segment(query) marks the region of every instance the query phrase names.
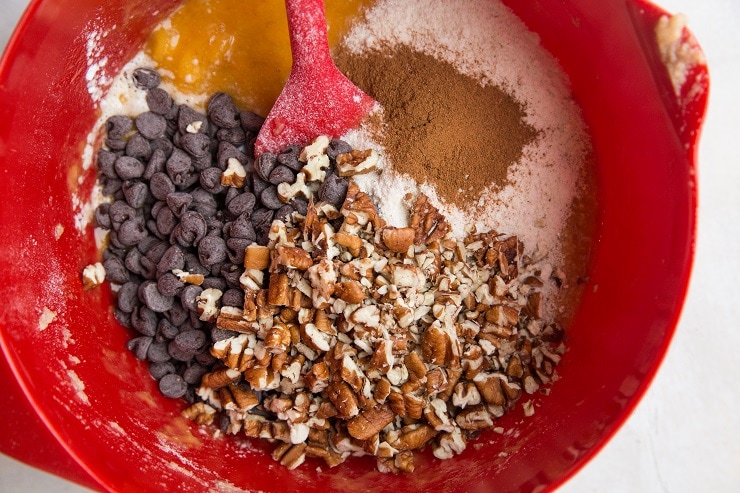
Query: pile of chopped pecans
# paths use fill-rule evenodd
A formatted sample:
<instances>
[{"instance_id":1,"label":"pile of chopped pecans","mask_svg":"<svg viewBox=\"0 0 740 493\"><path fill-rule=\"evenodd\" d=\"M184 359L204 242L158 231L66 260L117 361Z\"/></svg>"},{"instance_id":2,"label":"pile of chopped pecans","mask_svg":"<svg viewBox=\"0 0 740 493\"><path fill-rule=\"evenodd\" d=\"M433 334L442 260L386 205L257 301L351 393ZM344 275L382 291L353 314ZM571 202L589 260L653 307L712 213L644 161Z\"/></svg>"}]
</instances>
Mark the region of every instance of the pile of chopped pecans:
<instances>
[{"instance_id":1,"label":"pile of chopped pecans","mask_svg":"<svg viewBox=\"0 0 740 493\"><path fill-rule=\"evenodd\" d=\"M203 377L198 393L201 399L182 413L200 424L212 424L220 411L222 430L277 442L273 458L292 470L309 457L321 458L332 468L351 455L375 455L380 472L411 472L414 468L413 451L429 446L437 458L446 459L463 452L468 442L514 406L522 393L531 394L556 379L555 367L564 351L561 328L544 320L541 288L552 279L550 265L525 256L517 237L471 231L462 242L453 238L447 221L422 194L407 198L411 205L409 228L388 227L367 195L351 182L341 209L324 202L314 203L306 181L321 181L321 166L315 163L326 149L310 145L303 179L278 191L284 200L301 193L310 200L306 215L294 212L286 222L273 221L267 246L250 245L246 251L241 285L246 294L243 308L218 306L219 290L206 288L197 301L201 318L236 334L213 344L210 353L224 363ZM354 156L339 156L347 175L368 169L376 153L353 151Z\"/></svg>"}]
</instances>

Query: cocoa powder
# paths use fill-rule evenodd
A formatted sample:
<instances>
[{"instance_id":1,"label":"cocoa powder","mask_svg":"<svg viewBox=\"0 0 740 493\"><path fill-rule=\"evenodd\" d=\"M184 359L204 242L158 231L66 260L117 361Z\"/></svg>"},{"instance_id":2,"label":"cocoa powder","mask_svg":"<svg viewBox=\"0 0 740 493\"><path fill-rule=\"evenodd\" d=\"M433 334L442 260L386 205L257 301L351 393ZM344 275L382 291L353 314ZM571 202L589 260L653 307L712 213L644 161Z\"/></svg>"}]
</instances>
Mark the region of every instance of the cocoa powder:
<instances>
[{"instance_id":1,"label":"cocoa powder","mask_svg":"<svg viewBox=\"0 0 740 493\"><path fill-rule=\"evenodd\" d=\"M409 175L420 183L426 182L434 186L441 198L448 202L463 206L476 203L484 189L490 186L499 189L506 185L508 169L520 159L524 147L536 138L538 132L524 121L526 108L498 86L484 86L478 81L457 71L452 65L403 45L394 48L357 54L340 48L335 56L337 65L351 80L384 106L384 125L376 137L385 148L395 170Z\"/></svg>"}]
</instances>

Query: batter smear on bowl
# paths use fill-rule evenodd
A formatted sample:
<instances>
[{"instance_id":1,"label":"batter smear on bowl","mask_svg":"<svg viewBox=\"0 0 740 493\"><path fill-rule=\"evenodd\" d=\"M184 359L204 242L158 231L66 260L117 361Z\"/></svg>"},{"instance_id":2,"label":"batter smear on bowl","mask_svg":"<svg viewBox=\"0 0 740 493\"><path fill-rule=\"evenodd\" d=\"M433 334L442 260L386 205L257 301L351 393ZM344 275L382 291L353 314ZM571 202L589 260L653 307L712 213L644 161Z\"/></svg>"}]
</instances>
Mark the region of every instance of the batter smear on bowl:
<instances>
[{"instance_id":1,"label":"batter smear on bowl","mask_svg":"<svg viewBox=\"0 0 740 493\"><path fill-rule=\"evenodd\" d=\"M167 61L140 54L121 72L103 104L104 147L96 154L101 186L110 201L96 207L97 226L110 231L103 264L106 279L117 286L115 318L138 334L128 343L137 358L146 360L164 395L189 401L183 414L200 424L217 425L222 433L267 439L277 444L272 457L288 468L298 467L310 456L335 467L352 455L373 455L383 472L413 472L415 451L428 448L437 459L451 459L525 396L548 392L564 349L565 326L578 298L578 277L585 275L593 191L588 176L588 138L561 71L516 18L498 3L453 2L422 8L420 2L379 1L357 18L336 48L337 66L380 103L369 120L345 136L319 136L307 146L290 146L278 153L253 157L254 139L263 121L258 105L247 102L244 111L223 91L209 96L192 92L193 78L139 67L167 66ZM150 45L174 47L188 36L176 13L156 31ZM100 284L99 266L84 277L88 288ZM529 416L535 410L528 396L522 411ZM545 79L549 90L538 90Z\"/></svg>"}]
</instances>

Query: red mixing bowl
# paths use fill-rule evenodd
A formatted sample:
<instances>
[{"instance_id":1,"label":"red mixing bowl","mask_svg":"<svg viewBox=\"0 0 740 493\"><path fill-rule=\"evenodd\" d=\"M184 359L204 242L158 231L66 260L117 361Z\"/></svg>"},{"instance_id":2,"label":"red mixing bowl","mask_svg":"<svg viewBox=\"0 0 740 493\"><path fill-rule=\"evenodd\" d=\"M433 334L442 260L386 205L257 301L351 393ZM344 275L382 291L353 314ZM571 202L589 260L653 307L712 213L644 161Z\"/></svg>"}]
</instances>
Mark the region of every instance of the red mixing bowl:
<instances>
[{"instance_id":1,"label":"red mixing bowl","mask_svg":"<svg viewBox=\"0 0 740 493\"><path fill-rule=\"evenodd\" d=\"M656 48L654 26L662 11L647 3L617 0L505 1L562 64L592 135L598 169L599 227L586 293L569 332L569 350L559 368L560 378L549 396L538 400L535 416L525 419L516 411L500 420L501 426L519 431L511 435L483 434L481 449L470 447L453 460L438 461L425 454L413 475L385 475L376 471L372 459L353 459L334 469L311 464L289 472L271 460L268 447L256 442L246 447L230 437L216 438L178 415L184 403L162 397L144 365L124 348L128 335L113 319L108 288L83 293L80 272L99 256L90 225L80 233L74 224L79 209L75 197L87 198L94 182L94 170L81 168L81 153L97 115L86 86L88 33L107 29L109 35L98 40L104 73L112 76L142 45L151 29L177 6L177 0L33 0L0 63L0 266L4 291L0 305L0 340L8 365L0 364L5 393L10 396L10 416L0 427L0 449L31 463L96 488L117 491L368 491L540 491L554 488L583 466L624 423L654 376L672 337L686 292L694 250L696 209L695 148L706 104L708 77L703 64L690 71L687 86L696 92L677 97ZM45 308L56 313L56 318L42 331L39 322ZM26 413L31 406L41 420Z\"/></svg>"}]
</instances>

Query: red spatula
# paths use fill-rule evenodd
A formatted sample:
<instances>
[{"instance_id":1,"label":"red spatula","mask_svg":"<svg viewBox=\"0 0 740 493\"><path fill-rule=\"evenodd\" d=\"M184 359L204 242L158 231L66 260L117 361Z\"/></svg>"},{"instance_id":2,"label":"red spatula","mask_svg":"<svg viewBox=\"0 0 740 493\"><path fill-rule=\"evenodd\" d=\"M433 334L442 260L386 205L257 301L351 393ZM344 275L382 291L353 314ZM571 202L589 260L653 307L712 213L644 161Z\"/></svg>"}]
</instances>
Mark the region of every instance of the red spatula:
<instances>
[{"instance_id":1,"label":"red spatula","mask_svg":"<svg viewBox=\"0 0 740 493\"><path fill-rule=\"evenodd\" d=\"M255 149L256 156L266 152L277 152L291 144L306 145L321 134L337 137L358 126L374 105L374 100L357 87L338 70L330 56L327 35L327 27L323 0L285 0L293 61L288 81L270 112L257 138Z\"/></svg>"}]
</instances>

